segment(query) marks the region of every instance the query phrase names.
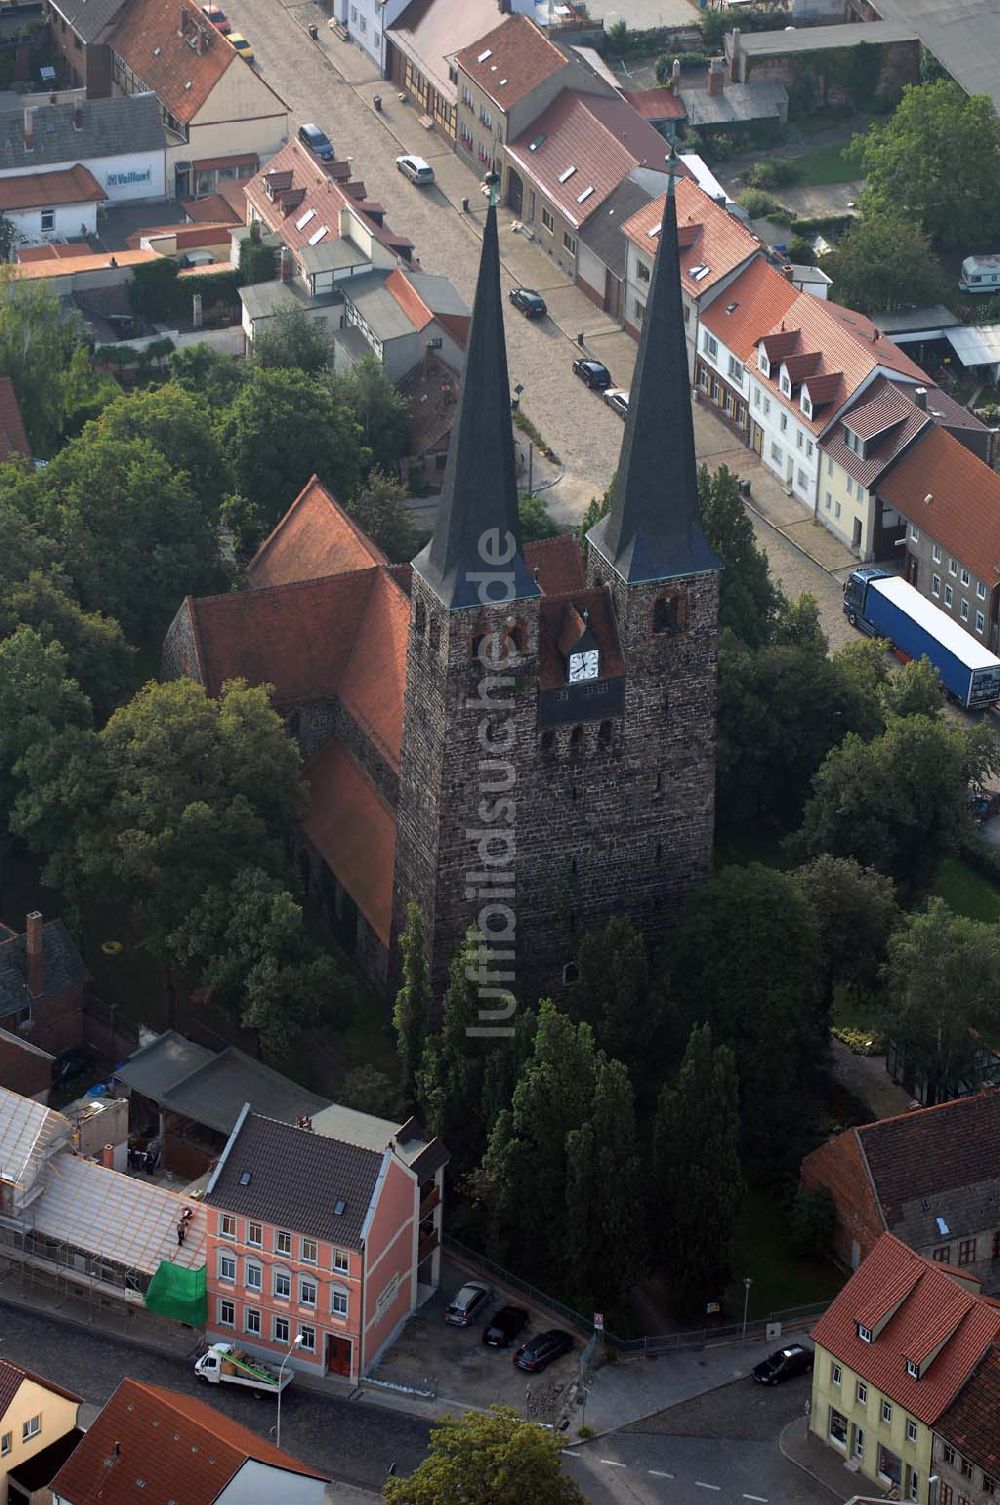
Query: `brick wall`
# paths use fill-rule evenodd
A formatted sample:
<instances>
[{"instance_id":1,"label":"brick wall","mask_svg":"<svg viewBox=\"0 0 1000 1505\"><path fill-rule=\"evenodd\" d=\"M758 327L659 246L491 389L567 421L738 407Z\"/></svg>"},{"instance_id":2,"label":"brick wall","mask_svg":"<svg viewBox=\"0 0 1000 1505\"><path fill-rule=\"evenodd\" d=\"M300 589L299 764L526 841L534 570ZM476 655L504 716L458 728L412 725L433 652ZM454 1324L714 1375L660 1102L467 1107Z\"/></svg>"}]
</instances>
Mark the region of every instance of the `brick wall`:
<instances>
[{"instance_id":1,"label":"brick wall","mask_svg":"<svg viewBox=\"0 0 1000 1505\"><path fill-rule=\"evenodd\" d=\"M0 1086L26 1097L44 1099L42 1095L47 1093L51 1085L53 1061L50 1055L41 1055L32 1050L21 1047L16 1041L0 1038Z\"/></svg>"},{"instance_id":2,"label":"brick wall","mask_svg":"<svg viewBox=\"0 0 1000 1505\"><path fill-rule=\"evenodd\" d=\"M807 1156L801 1164L800 1187L807 1192L826 1186L833 1197L836 1210L836 1221L833 1240L835 1256L848 1268L854 1268L872 1249L885 1229L856 1133L853 1129L839 1135Z\"/></svg>"}]
</instances>

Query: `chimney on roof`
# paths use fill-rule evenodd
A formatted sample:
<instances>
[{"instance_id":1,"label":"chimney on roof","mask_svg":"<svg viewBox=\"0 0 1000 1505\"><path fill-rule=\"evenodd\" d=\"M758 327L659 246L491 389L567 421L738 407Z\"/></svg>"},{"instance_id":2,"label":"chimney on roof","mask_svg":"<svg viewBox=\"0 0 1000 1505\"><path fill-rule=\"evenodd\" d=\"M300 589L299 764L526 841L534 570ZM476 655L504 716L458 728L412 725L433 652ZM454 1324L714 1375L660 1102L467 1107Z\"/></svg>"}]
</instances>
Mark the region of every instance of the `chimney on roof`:
<instances>
[{"instance_id":1,"label":"chimney on roof","mask_svg":"<svg viewBox=\"0 0 1000 1505\"><path fill-rule=\"evenodd\" d=\"M913 399L917 407L922 411L926 411L927 407L927 389L923 386L917 386L913 392Z\"/></svg>"},{"instance_id":2,"label":"chimney on roof","mask_svg":"<svg viewBox=\"0 0 1000 1505\"><path fill-rule=\"evenodd\" d=\"M112 1144L107 1144L102 1148L100 1164L105 1168L114 1169L114 1148Z\"/></svg>"},{"instance_id":3,"label":"chimney on roof","mask_svg":"<svg viewBox=\"0 0 1000 1505\"><path fill-rule=\"evenodd\" d=\"M303 1130L311 1132L313 1127L311 1117L304 1115L300 1115L296 1121L296 1126Z\"/></svg>"},{"instance_id":4,"label":"chimney on roof","mask_svg":"<svg viewBox=\"0 0 1000 1505\"><path fill-rule=\"evenodd\" d=\"M43 917L40 911L34 911L27 914L26 921L26 965L28 989L32 997L38 998L44 991Z\"/></svg>"},{"instance_id":5,"label":"chimney on roof","mask_svg":"<svg viewBox=\"0 0 1000 1505\"><path fill-rule=\"evenodd\" d=\"M24 110L23 125L24 145L25 151L33 151L35 144L33 118L34 112L33 107L27 106Z\"/></svg>"},{"instance_id":6,"label":"chimney on roof","mask_svg":"<svg viewBox=\"0 0 1000 1505\"><path fill-rule=\"evenodd\" d=\"M707 79L707 92L710 97L717 97L722 95L724 91L724 72L725 64L722 58L712 58L709 64Z\"/></svg>"}]
</instances>

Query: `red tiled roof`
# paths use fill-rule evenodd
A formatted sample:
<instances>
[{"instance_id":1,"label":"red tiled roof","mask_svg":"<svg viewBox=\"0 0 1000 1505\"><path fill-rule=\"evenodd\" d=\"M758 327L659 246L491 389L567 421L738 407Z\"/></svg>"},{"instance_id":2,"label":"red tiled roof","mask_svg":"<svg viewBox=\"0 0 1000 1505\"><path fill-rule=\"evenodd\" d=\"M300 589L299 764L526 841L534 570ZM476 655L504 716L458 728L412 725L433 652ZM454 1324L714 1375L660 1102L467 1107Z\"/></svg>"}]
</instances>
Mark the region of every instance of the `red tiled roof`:
<instances>
[{"instance_id":1,"label":"red tiled roof","mask_svg":"<svg viewBox=\"0 0 1000 1505\"><path fill-rule=\"evenodd\" d=\"M886 1232L816 1325L811 1337L819 1345L921 1421L931 1426L952 1402L983 1355L1000 1334L1000 1309L959 1285L944 1266L923 1259ZM884 1310L888 1295L904 1293L897 1310L871 1344L859 1339L856 1327L874 1310ZM907 1374L907 1359L917 1364L927 1353L928 1336L942 1337L939 1315L947 1308L950 1327L939 1353L931 1359L919 1380Z\"/></svg>"},{"instance_id":2,"label":"red tiled roof","mask_svg":"<svg viewBox=\"0 0 1000 1505\"><path fill-rule=\"evenodd\" d=\"M82 1404L82 1397L32 1371L5 1359L0 1359L0 1419L5 1415L24 1381L30 1380L59 1396L76 1404Z\"/></svg>"},{"instance_id":3,"label":"red tiled roof","mask_svg":"<svg viewBox=\"0 0 1000 1505\"><path fill-rule=\"evenodd\" d=\"M208 598L188 598L185 605L191 620L202 679L209 694L216 696L226 680L240 676L252 684L272 684L278 706L325 699L336 694L392 767L398 769L410 600L403 587L405 570L389 567L371 567L341 574ZM363 662L378 665L378 672L361 673Z\"/></svg>"},{"instance_id":4,"label":"red tiled roof","mask_svg":"<svg viewBox=\"0 0 1000 1505\"><path fill-rule=\"evenodd\" d=\"M435 317L433 312L424 301L400 268L396 267L385 280L385 287L418 331L426 327Z\"/></svg>"},{"instance_id":5,"label":"red tiled roof","mask_svg":"<svg viewBox=\"0 0 1000 1505\"><path fill-rule=\"evenodd\" d=\"M502 108L520 101L540 84L567 66L566 58L533 21L521 13L507 17L499 26L456 54L453 61Z\"/></svg>"},{"instance_id":6,"label":"red tiled roof","mask_svg":"<svg viewBox=\"0 0 1000 1505\"><path fill-rule=\"evenodd\" d=\"M54 258L73 259L80 255L81 246L86 246L86 253L90 254L89 243L77 241L64 244L48 243L33 246L19 247L16 252L18 262L35 262Z\"/></svg>"},{"instance_id":7,"label":"red tiled roof","mask_svg":"<svg viewBox=\"0 0 1000 1505\"><path fill-rule=\"evenodd\" d=\"M857 1129L870 1169L876 1192L890 1222L904 1204L920 1197L930 1197L989 1179L1000 1179L1000 1091L992 1090L875 1122Z\"/></svg>"},{"instance_id":8,"label":"red tiled roof","mask_svg":"<svg viewBox=\"0 0 1000 1505\"><path fill-rule=\"evenodd\" d=\"M0 178L0 211L5 212L37 207L60 206L105 201L108 195L85 166L78 163L71 168Z\"/></svg>"},{"instance_id":9,"label":"red tiled roof","mask_svg":"<svg viewBox=\"0 0 1000 1505\"><path fill-rule=\"evenodd\" d=\"M935 1429L942 1438L953 1445L962 1455L995 1480L1000 1474L1000 1431L997 1426L1000 1415L1000 1346L995 1344L947 1410L938 1418Z\"/></svg>"},{"instance_id":10,"label":"red tiled roof","mask_svg":"<svg viewBox=\"0 0 1000 1505\"><path fill-rule=\"evenodd\" d=\"M153 90L170 113L182 123L189 123L203 106L228 68L237 62L245 66L226 37L210 24L193 0L131 0L122 11L108 40L111 48L149 89ZM199 46L194 48L188 38L198 38ZM186 30L181 35L179 17Z\"/></svg>"},{"instance_id":11,"label":"red tiled roof","mask_svg":"<svg viewBox=\"0 0 1000 1505\"><path fill-rule=\"evenodd\" d=\"M782 318L798 296L797 290L787 279L763 258L755 258L700 315L700 321L745 363L751 362L760 336Z\"/></svg>"},{"instance_id":12,"label":"red tiled roof","mask_svg":"<svg viewBox=\"0 0 1000 1505\"><path fill-rule=\"evenodd\" d=\"M78 255L66 255L74 246L65 247L59 257L49 257L39 261L30 260L24 264L18 263L13 270L17 280L36 280L83 274L88 272L107 269L112 259L112 254L107 252L95 254L84 244L74 247L82 252ZM160 259L157 253L150 251L126 250L113 253L114 259L119 267L151 263Z\"/></svg>"},{"instance_id":13,"label":"red tiled roof","mask_svg":"<svg viewBox=\"0 0 1000 1505\"><path fill-rule=\"evenodd\" d=\"M246 222L246 205L243 180L231 180L220 183L218 192L202 199L182 201L182 209L194 223L207 223L220 224L228 222L234 224Z\"/></svg>"},{"instance_id":14,"label":"red tiled roof","mask_svg":"<svg viewBox=\"0 0 1000 1505\"><path fill-rule=\"evenodd\" d=\"M191 1505L211 1505L248 1459L312 1479L326 1478L196 1398L127 1378L122 1381L53 1481L53 1490L75 1505L132 1505L139 1499L146 1505L170 1505L171 1501Z\"/></svg>"},{"instance_id":15,"label":"red tiled roof","mask_svg":"<svg viewBox=\"0 0 1000 1505\"><path fill-rule=\"evenodd\" d=\"M623 99L584 94L565 88L520 136L507 145L507 152L521 171L553 202L572 225L580 227L637 165L665 171L666 143L656 130Z\"/></svg>"},{"instance_id":16,"label":"red tiled roof","mask_svg":"<svg viewBox=\"0 0 1000 1505\"><path fill-rule=\"evenodd\" d=\"M624 97L635 110L647 120L686 119L686 111L680 96L667 87L660 87L634 91L623 90Z\"/></svg>"},{"instance_id":17,"label":"red tiled roof","mask_svg":"<svg viewBox=\"0 0 1000 1505\"><path fill-rule=\"evenodd\" d=\"M246 200L269 229L280 235L282 241L293 250L305 246L323 225L328 226L328 240L341 238L341 209L348 208L379 243L397 252L412 246L412 242L366 214L364 204L356 200L347 181L342 181L325 168L296 140L292 140L278 152L263 171L244 183ZM359 245L359 267L370 259ZM269 183L275 196L270 196L267 190ZM289 195L291 208L283 200Z\"/></svg>"},{"instance_id":18,"label":"red tiled roof","mask_svg":"<svg viewBox=\"0 0 1000 1505\"><path fill-rule=\"evenodd\" d=\"M908 451L879 482L879 495L992 587L1000 558L1000 476L944 429L930 423Z\"/></svg>"},{"instance_id":19,"label":"red tiled roof","mask_svg":"<svg viewBox=\"0 0 1000 1505\"><path fill-rule=\"evenodd\" d=\"M677 213L682 283L688 294L697 299L722 278L731 274L752 256L762 251L761 243L745 225L709 196L690 178L679 178L676 185ZM623 231L644 256L650 260L655 256L659 228L662 222L665 195L661 194L630 217L623 226ZM707 265L709 272L696 281L691 275L693 268ZM735 283L719 298L729 304L736 296Z\"/></svg>"},{"instance_id":20,"label":"red tiled roof","mask_svg":"<svg viewBox=\"0 0 1000 1505\"><path fill-rule=\"evenodd\" d=\"M234 221L228 220L223 223L204 223L193 225L174 223L161 226L147 226L132 232L127 238L126 244L132 248L138 247L144 239L150 241L165 236L175 236L176 250L209 246L223 246L229 243L229 232Z\"/></svg>"},{"instance_id":21,"label":"red tiled roof","mask_svg":"<svg viewBox=\"0 0 1000 1505\"><path fill-rule=\"evenodd\" d=\"M31 452L12 380L9 376L0 376L0 461L5 461L13 455L30 456Z\"/></svg>"},{"instance_id":22,"label":"red tiled roof","mask_svg":"<svg viewBox=\"0 0 1000 1505\"><path fill-rule=\"evenodd\" d=\"M550 539L540 540L525 544L522 552L528 567L532 572L537 571L537 582L544 594L551 595L581 591L585 588L582 555L579 543L574 534L564 533Z\"/></svg>"},{"instance_id":23,"label":"red tiled roof","mask_svg":"<svg viewBox=\"0 0 1000 1505\"><path fill-rule=\"evenodd\" d=\"M847 445L842 421L838 421L821 442L821 449L866 489L873 487L879 478L912 443L921 430L931 422L930 414L919 409L907 393L909 389L897 386L884 377L878 377L844 413L843 420L872 431L872 439L867 446L867 454L859 455Z\"/></svg>"},{"instance_id":24,"label":"red tiled roof","mask_svg":"<svg viewBox=\"0 0 1000 1505\"><path fill-rule=\"evenodd\" d=\"M555 595L543 595L540 605L538 668L538 688L542 690L563 688L566 682L566 664L560 641L567 625L567 607L576 612L582 621L583 613L587 612L587 624L596 638L600 654L600 679L614 678L624 674L624 661L609 592L600 587Z\"/></svg>"},{"instance_id":25,"label":"red tiled roof","mask_svg":"<svg viewBox=\"0 0 1000 1505\"><path fill-rule=\"evenodd\" d=\"M344 511L314 474L257 551L247 568L247 577L255 589L345 573L388 563L384 554Z\"/></svg>"},{"instance_id":26,"label":"red tiled roof","mask_svg":"<svg viewBox=\"0 0 1000 1505\"><path fill-rule=\"evenodd\" d=\"M396 829L395 815L342 742L333 737L310 761L302 773L311 790L310 808L302 824L306 834L382 942L388 947L391 923Z\"/></svg>"}]
</instances>

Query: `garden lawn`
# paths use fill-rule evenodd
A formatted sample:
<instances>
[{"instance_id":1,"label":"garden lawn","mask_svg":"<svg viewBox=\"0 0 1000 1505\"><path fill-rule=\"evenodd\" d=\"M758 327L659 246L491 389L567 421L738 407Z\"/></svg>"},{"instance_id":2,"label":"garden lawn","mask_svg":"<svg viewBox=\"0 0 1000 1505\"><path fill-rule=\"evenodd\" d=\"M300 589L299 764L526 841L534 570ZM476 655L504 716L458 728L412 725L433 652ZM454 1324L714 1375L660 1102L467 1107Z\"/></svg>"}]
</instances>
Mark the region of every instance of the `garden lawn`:
<instances>
[{"instance_id":1,"label":"garden lawn","mask_svg":"<svg viewBox=\"0 0 1000 1505\"><path fill-rule=\"evenodd\" d=\"M862 173L858 165L845 159L842 148L832 146L816 148L802 156L791 159L799 174L798 184L804 186L821 186L855 181Z\"/></svg>"},{"instance_id":2,"label":"garden lawn","mask_svg":"<svg viewBox=\"0 0 1000 1505\"><path fill-rule=\"evenodd\" d=\"M943 898L954 912L978 921L993 923L1000 921L1000 888L985 875L977 872L960 859L951 857L944 860L939 870L934 890L936 894Z\"/></svg>"},{"instance_id":3,"label":"garden lawn","mask_svg":"<svg viewBox=\"0 0 1000 1505\"><path fill-rule=\"evenodd\" d=\"M742 1315L742 1279L747 1276L752 1280L749 1299L749 1319L763 1318L774 1312L831 1300L845 1283L846 1276L830 1262L799 1259L790 1251L787 1240L788 1212L782 1200L764 1188L751 1186L748 1190L743 1212L736 1233L735 1279L727 1306L731 1318L737 1307Z\"/></svg>"}]
</instances>

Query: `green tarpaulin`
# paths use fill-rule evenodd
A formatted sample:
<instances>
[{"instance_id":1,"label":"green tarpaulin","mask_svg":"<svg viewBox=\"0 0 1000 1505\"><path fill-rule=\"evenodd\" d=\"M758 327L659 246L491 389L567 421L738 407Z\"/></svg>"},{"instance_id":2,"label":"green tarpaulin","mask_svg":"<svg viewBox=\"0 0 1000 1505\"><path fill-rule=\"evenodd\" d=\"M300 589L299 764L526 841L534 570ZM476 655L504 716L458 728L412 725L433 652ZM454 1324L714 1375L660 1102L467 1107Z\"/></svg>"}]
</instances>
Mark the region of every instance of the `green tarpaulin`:
<instances>
[{"instance_id":1,"label":"green tarpaulin","mask_svg":"<svg viewBox=\"0 0 1000 1505\"><path fill-rule=\"evenodd\" d=\"M207 1284L205 1267L198 1269L183 1268L169 1261L163 1261L155 1273L145 1294L145 1303L148 1309L161 1315L201 1328L205 1326L207 1318Z\"/></svg>"}]
</instances>

